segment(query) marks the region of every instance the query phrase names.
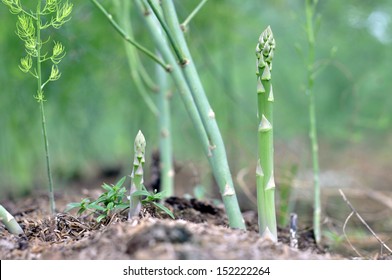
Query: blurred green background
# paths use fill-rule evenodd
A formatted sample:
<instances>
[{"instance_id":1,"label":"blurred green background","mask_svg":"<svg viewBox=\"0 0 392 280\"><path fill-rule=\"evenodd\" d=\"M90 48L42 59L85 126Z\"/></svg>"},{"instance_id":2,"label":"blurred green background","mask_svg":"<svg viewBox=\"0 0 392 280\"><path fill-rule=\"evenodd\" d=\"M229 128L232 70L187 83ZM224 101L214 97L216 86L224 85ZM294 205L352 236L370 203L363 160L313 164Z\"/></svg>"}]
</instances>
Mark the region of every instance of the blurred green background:
<instances>
[{"instance_id":1,"label":"blurred green background","mask_svg":"<svg viewBox=\"0 0 392 280\"><path fill-rule=\"evenodd\" d=\"M256 145L256 111L255 46L259 36L267 25L271 25L277 45L274 63L273 81L275 98L275 138L282 143L291 143L295 138L307 144L308 117L307 99L304 93L307 45L305 32L304 1L294 0L258 1L210 0L191 23L187 35L188 41L211 104L215 111L228 152L234 175L242 168L254 166ZM147 138L149 153L158 146L157 122L136 91L130 76L122 40L90 1L73 0L74 8L72 19L60 31L50 34L52 39L60 40L66 46L67 54L60 65L62 76L59 81L49 84L46 90L46 102L48 134L56 188L66 185L67 180L76 176L93 176L97 169L119 167L128 172L133 152L133 139L140 128ZM389 0L336 1L319 1L318 10L321 18L316 47L317 64L320 68L315 85L320 142L342 148L354 145L370 145L372 153L376 150L386 154L391 151L387 145L391 138L392 78L392 6ZM0 13L0 193L17 193L34 188L46 189L46 173L38 104L34 98L36 82L32 77L21 72L18 67L19 60L24 54L23 44L15 34L16 17L1 3ZM179 161L192 160L202 164L206 163L189 119L178 96L174 91L172 121L175 159ZM133 19L135 37L153 50L150 38L137 13ZM194 0L176 0L180 20L185 18L199 2ZM153 77L155 67L145 56L140 56ZM100 1L111 11L111 1Z\"/></svg>"}]
</instances>

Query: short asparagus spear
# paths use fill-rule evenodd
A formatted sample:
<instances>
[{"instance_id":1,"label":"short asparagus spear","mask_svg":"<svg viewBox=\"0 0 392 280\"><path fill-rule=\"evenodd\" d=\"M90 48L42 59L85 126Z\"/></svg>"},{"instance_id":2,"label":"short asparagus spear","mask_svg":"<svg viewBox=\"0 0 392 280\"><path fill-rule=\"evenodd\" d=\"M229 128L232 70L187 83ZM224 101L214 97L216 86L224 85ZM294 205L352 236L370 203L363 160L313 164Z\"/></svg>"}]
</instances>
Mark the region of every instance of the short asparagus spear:
<instances>
[{"instance_id":1,"label":"short asparagus spear","mask_svg":"<svg viewBox=\"0 0 392 280\"><path fill-rule=\"evenodd\" d=\"M135 139L134 146L134 152L135 152L133 165L133 169L131 177L130 204L130 208L128 216L128 220L134 216L138 215L141 207L140 196L131 196L135 191L139 191L143 190L143 166L145 162L145 153L146 141L144 136L140 130L139 131Z\"/></svg>"},{"instance_id":2,"label":"short asparagus spear","mask_svg":"<svg viewBox=\"0 0 392 280\"><path fill-rule=\"evenodd\" d=\"M24 233L22 229L13 216L1 205L0 206L0 221L3 222L6 227L9 231L10 233L18 235Z\"/></svg>"},{"instance_id":3,"label":"short asparagus spear","mask_svg":"<svg viewBox=\"0 0 392 280\"><path fill-rule=\"evenodd\" d=\"M277 230L275 208L275 187L273 165L273 105L274 99L271 81L272 61L275 48L275 41L270 27L268 26L259 37L259 41L256 47L257 67L257 84L258 106L258 162L256 171L258 204L259 222L259 230L261 235L274 241L277 241Z\"/></svg>"}]
</instances>

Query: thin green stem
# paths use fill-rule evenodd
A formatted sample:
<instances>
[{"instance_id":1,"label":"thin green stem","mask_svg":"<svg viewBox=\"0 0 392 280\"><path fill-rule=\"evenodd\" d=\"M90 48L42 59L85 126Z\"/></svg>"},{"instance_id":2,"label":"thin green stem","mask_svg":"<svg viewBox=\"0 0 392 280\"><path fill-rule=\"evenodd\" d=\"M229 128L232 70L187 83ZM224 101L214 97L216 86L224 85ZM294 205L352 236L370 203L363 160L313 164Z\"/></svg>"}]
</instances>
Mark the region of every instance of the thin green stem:
<instances>
[{"instance_id":1,"label":"thin green stem","mask_svg":"<svg viewBox=\"0 0 392 280\"><path fill-rule=\"evenodd\" d=\"M194 17L201 9L208 0L202 0L196 7L183 22L181 25L181 27L184 31L185 30L189 23Z\"/></svg>"},{"instance_id":2,"label":"thin green stem","mask_svg":"<svg viewBox=\"0 0 392 280\"><path fill-rule=\"evenodd\" d=\"M152 113L156 116L158 116L158 110L150 95L145 87L140 75L139 71L141 64L137 53L135 50L128 42L124 41L124 47L126 52L128 64L130 69L130 73L138 92ZM113 2L116 4L116 13L120 20L120 22L124 28L124 32L130 36L133 34L132 29L130 15L130 1L124 1L122 6L121 3L123 1L117 1Z\"/></svg>"},{"instance_id":3,"label":"thin green stem","mask_svg":"<svg viewBox=\"0 0 392 280\"><path fill-rule=\"evenodd\" d=\"M159 143L160 157L161 188L161 190L163 193L164 197L169 197L174 195L174 173L172 153L172 139L171 130L170 107L170 100L171 94L169 90L168 75L161 67L157 66L156 72L157 76L157 80L159 87L158 99L159 115L159 121L160 139Z\"/></svg>"},{"instance_id":4,"label":"thin green stem","mask_svg":"<svg viewBox=\"0 0 392 280\"><path fill-rule=\"evenodd\" d=\"M123 29L118 25L116 21L114 21L112 15L108 13L106 9L96 0L91 0L97 7L105 16L118 33L122 36L124 40L131 44L150 58L163 67L166 71L170 72L171 70L171 66L167 64L156 56L156 55L135 41L135 40L125 33Z\"/></svg>"},{"instance_id":5,"label":"thin green stem","mask_svg":"<svg viewBox=\"0 0 392 280\"><path fill-rule=\"evenodd\" d=\"M154 0L147 0L147 1L155 15L159 22L160 22L161 26L165 32L172 47L176 55L179 60L180 65L185 65L187 62L187 60L183 54L181 49L173 34L172 35L172 30L169 28L160 12L159 7L158 9L157 5Z\"/></svg>"},{"instance_id":6,"label":"thin green stem","mask_svg":"<svg viewBox=\"0 0 392 280\"><path fill-rule=\"evenodd\" d=\"M176 62L176 60L169 47L165 37L162 31L160 24L152 14L148 8L142 0L137 0L135 1L140 12L143 16L149 31L151 34L155 44L157 47L160 53L173 67L173 71L170 73L176 86L177 87L183 102L198 135L201 143L203 147L205 153L210 161L210 156L209 142L200 117L192 96L192 95L179 66Z\"/></svg>"},{"instance_id":7,"label":"thin green stem","mask_svg":"<svg viewBox=\"0 0 392 280\"><path fill-rule=\"evenodd\" d=\"M141 61L139 56L136 57L138 68L138 72L141 79L143 83L150 91L155 93L158 91L158 87L155 82L154 82Z\"/></svg>"},{"instance_id":8,"label":"thin green stem","mask_svg":"<svg viewBox=\"0 0 392 280\"><path fill-rule=\"evenodd\" d=\"M313 24L314 12L317 1L310 0L306 0L305 10L306 12L306 31L308 43L308 54L307 77L307 85L306 92L309 98L309 112L310 130L309 135L311 143L313 173L314 193L314 202L313 225L316 242L319 243L321 239L321 227L320 223L321 211L321 199L319 177L318 141L317 133L316 112L315 96L313 91L314 81L315 50L315 37Z\"/></svg>"},{"instance_id":9,"label":"thin green stem","mask_svg":"<svg viewBox=\"0 0 392 280\"><path fill-rule=\"evenodd\" d=\"M41 13L40 14L41 6L41 1L38 1L37 8L36 34L37 38L37 77L38 75L37 82L37 95L40 106L41 119L42 129L44 144L46 159L47 173L49 184L49 190L50 210L53 215L55 212L55 203L53 187L53 182L51 168L49 150L49 146L46 127L46 122L44 106L44 96L42 87L41 56L41 50L42 46L41 37L41 17L40 19Z\"/></svg>"},{"instance_id":10,"label":"thin green stem","mask_svg":"<svg viewBox=\"0 0 392 280\"><path fill-rule=\"evenodd\" d=\"M175 37L170 41L171 45L174 40L179 43L180 52L175 52L179 61L186 61L186 64L181 64L184 76L191 92L209 141L209 156L211 159L213 172L219 187L231 227L245 229L245 224L241 214L232 178L222 137L216 121L215 114L210 105L207 98L199 76L194 64L182 31L180 26L173 2L169 0L162 0L162 6L163 14L170 32L167 32L167 35L171 34ZM181 52L185 54L187 58L181 56ZM154 11L155 14L158 18L160 15ZM161 18L160 22L164 21Z\"/></svg>"}]
</instances>

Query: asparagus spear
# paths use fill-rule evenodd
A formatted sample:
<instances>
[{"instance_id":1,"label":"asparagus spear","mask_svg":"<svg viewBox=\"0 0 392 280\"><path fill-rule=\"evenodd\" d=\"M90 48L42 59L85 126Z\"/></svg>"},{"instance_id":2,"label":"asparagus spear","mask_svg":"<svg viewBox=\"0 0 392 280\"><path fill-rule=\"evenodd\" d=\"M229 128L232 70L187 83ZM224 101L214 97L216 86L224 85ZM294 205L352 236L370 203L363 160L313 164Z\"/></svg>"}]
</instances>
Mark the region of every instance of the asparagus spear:
<instances>
[{"instance_id":1,"label":"asparagus spear","mask_svg":"<svg viewBox=\"0 0 392 280\"><path fill-rule=\"evenodd\" d=\"M133 166L133 170L131 175L132 183L131 181L130 200L130 207L129 211L128 218L129 219L134 216L138 215L141 208L140 196L131 196L136 191L143 191L143 166L145 162L145 153L146 141L144 136L140 130L139 131L135 139L134 146L134 153L135 151Z\"/></svg>"},{"instance_id":2,"label":"asparagus spear","mask_svg":"<svg viewBox=\"0 0 392 280\"><path fill-rule=\"evenodd\" d=\"M11 233L16 235L23 234L24 232L13 216L1 205L0 206L0 221L3 222L6 227L9 231Z\"/></svg>"},{"instance_id":3,"label":"asparagus spear","mask_svg":"<svg viewBox=\"0 0 392 280\"><path fill-rule=\"evenodd\" d=\"M258 43L256 47L257 67L256 76L257 74L258 115L258 162L256 172L259 221L259 231L262 236L277 242L277 230L275 208L275 188L273 164L273 105L274 99L271 81L272 61L275 48L275 41L270 27L268 26L260 35Z\"/></svg>"}]
</instances>

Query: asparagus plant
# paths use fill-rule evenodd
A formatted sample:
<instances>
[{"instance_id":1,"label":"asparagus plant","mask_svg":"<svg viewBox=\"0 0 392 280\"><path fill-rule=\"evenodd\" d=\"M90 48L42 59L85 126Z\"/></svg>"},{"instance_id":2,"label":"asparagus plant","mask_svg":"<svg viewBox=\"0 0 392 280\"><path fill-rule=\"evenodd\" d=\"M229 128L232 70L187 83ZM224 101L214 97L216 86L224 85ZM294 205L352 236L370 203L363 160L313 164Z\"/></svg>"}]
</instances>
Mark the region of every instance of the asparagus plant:
<instances>
[{"instance_id":1,"label":"asparagus plant","mask_svg":"<svg viewBox=\"0 0 392 280\"><path fill-rule=\"evenodd\" d=\"M321 210L321 200L320 193L319 172L318 143L316 117L316 110L315 99L313 90L314 82L315 58L315 31L313 27L315 10L318 0L306 0L305 8L306 16L306 30L308 45L307 79L306 93L309 99L309 116L310 130L309 135L311 143L312 162L313 172L314 196L314 202L313 225L316 242L319 243L321 239L321 228L320 224Z\"/></svg>"},{"instance_id":2,"label":"asparagus plant","mask_svg":"<svg viewBox=\"0 0 392 280\"><path fill-rule=\"evenodd\" d=\"M24 232L13 216L1 205L0 206L0 221L5 225L9 232L16 235L23 234Z\"/></svg>"},{"instance_id":3,"label":"asparagus plant","mask_svg":"<svg viewBox=\"0 0 392 280\"><path fill-rule=\"evenodd\" d=\"M143 191L143 166L145 162L145 153L146 141L144 136L140 130L139 131L135 139L134 144L134 153L133 170L131 176L130 204L129 214L128 217L129 219L138 214L140 210L141 206L140 197L132 194L138 191Z\"/></svg>"},{"instance_id":4,"label":"asparagus plant","mask_svg":"<svg viewBox=\"0 0 392 280\"><path fill-rule=\"evenodd\" d=\"M256 48L256 53L257 61L256 65L258 106L258 159L256 171L257 193L257 198L259 221L259 231L262 236L277 242L277 231L275 207L275 191L273 149L273 105L274 99L271 81L272 63L275 47L275 42L271 28L268 26L262 33L259 38Z\"/></svg>"},{"instance_id":5,"label":"asparagus plant","mask_svg":"<svg viewBox=\"0 0 392 280\"><path fill-rule=\"evenodd\" d=\"M156 5L150 1L150 5L154 8L157 18L151 17L151 9L145 0L136 0L135 2L145 17L148 28L152 35L156 45L163 58L170 64L165 64L158 58L152 56L151 53L142 48L129 36L125 33L103 6L99 4L96 0L91 0L109 20L112 25L126 41L145 53L165 68L167 72L171 73L174 81L177 87L201 141L204 151L212 168L215 177L218 183L222 195L229 221L230 227L245 229L245 224L240 211L233 184L222 139L216 123L214 112L209 105L197 73L195 67L191 66L193 70L193 74L188 71L181 71L166 40L168 38L182 67L186 67L188 64L192 66L190 55L189 58L185 58L172 36L165 37L160 29L164 29L167 34L171 34L168 27L164 22L158 11ZM177 27L176 31L182 39L187 50L186 42L184 38L174 9L174 16ZM204 109L201 113L195 101L195 96L200 96L199 105ZM193 79L193 83L188 81Z\"/></svg>"},{"instance_id":6,"label":"asparagus plant","mask_svg":"<svg viewBox=\"0 0 392 280\"><path fill-rule=\"evenodd\" d=\"M103 184L102 187L105 191L97 199L92 201L88 198L84 198L79 202L68 203L65 213L73 209L77 209L77 215L81 215L86 211L96 215L96 221L99 223L104 222L111 218L115 214L121 213L125 209L129 208L130 203L127 198L126 193L126 188L124 184L126 177L123 177L114 185ZM133 192L132 197L144 197L141 202L144 204L151 204L158 209L164 212L174 219L175 218L172 212L158 201L163 197L163 192L149 192L142 186L143 190Z\"/></svg>"},{"instance_id":7,"label":"asparagus plant","mask_svg":"<svg viewBox=\"0 0 392 280\"><path fill-rule=\"evenodd\" d=\"M36 6L35 11L28 10L22 6L20 0L1 0L9 9L12 14L18 15L17 26L17 34L24 44L26 56L21 58L19 67L23 72L31 74L37 81L37 90L34 98L38 101L40 110L43 139L45 151L46 162L49 190L50 208L52 215L55 211L55 204L53 188L53 183L50 160L49 149L49 143L47 135L46 122L44 106L45 99L44 90L45 86L50 82L58 80L61 75L58 66L65 54L65 48L60 42L52 41L53 44L50 57L44 46L50 42L50 39L43 40L42 32L50 27L58 29L69 20L73 5L67 1L57 0L47 0L43 6L41 0L36 1ZM46 63L51 63L51 71L49 76L45 80L41 70Z\"/></svg>"},{"instance_id":8,"label":"asparagus plant","mask_svg":"<svg viewBox=\"0 0 392 280\"><path fill-rule=\"evenodd\" d=\"M245 229L245 224L241 214L228 162L223 140L218 126L216 121L215 114L210 105L194 63L179 22L173 2L170 0L161 0L163 16L155 0L147 0L148 4L155 15L166 34L169 42L179 63L186 82L191 93L195 105L208 139L208 148L207 152L214 175L219 187L229 220L230 227ZM165 42L161 39L161 44Z\"/></svg>"}]
</instances>

